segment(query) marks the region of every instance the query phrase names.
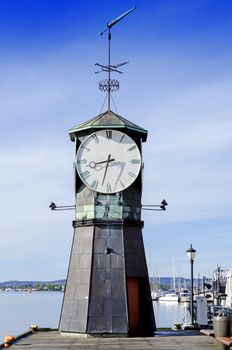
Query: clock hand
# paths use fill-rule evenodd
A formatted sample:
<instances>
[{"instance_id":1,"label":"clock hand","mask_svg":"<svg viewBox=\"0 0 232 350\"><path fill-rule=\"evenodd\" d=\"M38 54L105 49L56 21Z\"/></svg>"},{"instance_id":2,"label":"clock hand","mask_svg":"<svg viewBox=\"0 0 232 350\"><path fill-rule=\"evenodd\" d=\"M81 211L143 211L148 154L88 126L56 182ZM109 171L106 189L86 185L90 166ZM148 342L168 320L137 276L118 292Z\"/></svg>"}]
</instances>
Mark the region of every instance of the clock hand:
<instances>
[{"instance_id":1,"label":"clock hand","mask_svg":"<svg viewBox=\"0 0 232 350\"><path fill-rule=\"evenodd\" d=\"M110 160L111 155L109 153L108 158L106 162L107 163L106 166L103 178L102 185L103 186L105 179L108 167Z\"/></svg>"},{"instance_id":2,"label":"clock hand","mask_svg":"<svg viewBox=\"0 0 232 350\"><path fill-rule=\"evenodd\" d=\"M109 162L115 161L115 159L110 159L106 161L103 161L95 163L96 165Z\"/></svg>"},{"instance_id":3,"label":"clock hand","mask_svg":"<svg viewBox=\"0 0 232 350\"><path fill-rule=\"evenodd\" d=\"M122 187L124 188L124 186L121 180L120 179L121 176L123 172L126 165L125 162L116 162L115 165L119 165L121 169L120 168L120 172L117 178L115 184L114 189L115 191L117 184L118 186L118 182L120 182Z\"/></svg>"},{"instance_id":4,"label":"clock hand","mask_svg":"<svg viewBox=\"0 0 232 350\"><path fill-rule=\"evenodd\" d=\"M116 160L114 159L109 159L109 160L98 162L91 161L88 165L85 166L88 167L89 166L90 168L94 168L97 167L95 166L99 164L108 163Z\"/></svg>"}]
</instances>

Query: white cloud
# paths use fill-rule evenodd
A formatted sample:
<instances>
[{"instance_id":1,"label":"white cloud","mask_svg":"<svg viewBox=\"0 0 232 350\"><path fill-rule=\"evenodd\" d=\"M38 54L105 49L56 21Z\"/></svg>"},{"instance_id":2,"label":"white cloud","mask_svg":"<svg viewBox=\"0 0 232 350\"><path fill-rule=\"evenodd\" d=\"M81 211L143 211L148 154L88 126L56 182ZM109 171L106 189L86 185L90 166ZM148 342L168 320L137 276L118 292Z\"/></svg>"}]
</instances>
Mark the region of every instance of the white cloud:
<instances>
[{"instance_id":1,"label":"white cloud","mask_svg":"<svg viewBox=\"0 0 232 350\"><path fill-rule=\"evenodd\" d=\"M66 222L67 214L54 216L54 213L50 211L49 206L51 200L66 204L73 201L72 155L65 149L60 149L57 147L45 147L44 149L18 150L0 154L1 172L1 184L0 188L1 194L0 209L1 215L0 232L4 233L1 238L2 245L12 247L20 255L20 247L27 247L32 252L37 251L42 241L49 242L49 249L52 249L52 245L60 235L65 239L65 234L67 230L61 228ZM68 217L71 221L71 212ZM72 231L70 220L70 233Z\"/></svg>"}]
</instances>

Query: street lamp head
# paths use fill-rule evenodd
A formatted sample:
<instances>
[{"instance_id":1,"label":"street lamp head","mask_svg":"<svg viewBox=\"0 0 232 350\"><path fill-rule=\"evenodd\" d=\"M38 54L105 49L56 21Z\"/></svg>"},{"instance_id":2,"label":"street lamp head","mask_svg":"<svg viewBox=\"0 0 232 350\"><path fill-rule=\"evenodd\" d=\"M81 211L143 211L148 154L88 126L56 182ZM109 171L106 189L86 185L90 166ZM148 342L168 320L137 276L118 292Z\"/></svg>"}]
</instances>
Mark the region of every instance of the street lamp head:
<instances>
[{"instance_id":1,"label":"street lamp head","mask_svg":"<svg viewBox=\"0 0 232 350\"><path fill-rule=\"evenodd\" d=\"M204 285L207 289L211 289L212 287L212 285L208 283L204 283Z\"/></svg>"},{"instance_id":2,"label":"street lamp head","mask_svg":"<svg viewBox=\"0 0 232 350\"><path fill-rule=\"evenodd\" d=\"M195 257L196 251L192 246L192 244L190 244L190 248L186 251L187 253L188 259L189 257L190 263L191 261L193 262Z\"/></svg>"}]
</instances>

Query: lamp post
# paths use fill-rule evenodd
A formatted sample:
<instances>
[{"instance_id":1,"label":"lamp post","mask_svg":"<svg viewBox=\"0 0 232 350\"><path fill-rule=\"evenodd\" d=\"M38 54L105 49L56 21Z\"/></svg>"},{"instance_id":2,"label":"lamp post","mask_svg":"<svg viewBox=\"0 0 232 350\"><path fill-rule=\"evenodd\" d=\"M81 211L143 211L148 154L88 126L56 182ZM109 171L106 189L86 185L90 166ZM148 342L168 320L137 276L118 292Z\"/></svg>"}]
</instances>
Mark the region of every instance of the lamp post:
<instances>
[{"instance_id":1,"label":"lamp post","mask_svg":"<svg viewBox=\"0 0 232 350\"><path fill-rule=\"evenodd\" d=\"M194 325L194 321L193 302L193 265L196 252L195 248L194 250L191 243L190 245L190 248L186 251L190 262L191 268L191 303L190 307L191 315L191 324Z\"/></svg>"}]
</instances>

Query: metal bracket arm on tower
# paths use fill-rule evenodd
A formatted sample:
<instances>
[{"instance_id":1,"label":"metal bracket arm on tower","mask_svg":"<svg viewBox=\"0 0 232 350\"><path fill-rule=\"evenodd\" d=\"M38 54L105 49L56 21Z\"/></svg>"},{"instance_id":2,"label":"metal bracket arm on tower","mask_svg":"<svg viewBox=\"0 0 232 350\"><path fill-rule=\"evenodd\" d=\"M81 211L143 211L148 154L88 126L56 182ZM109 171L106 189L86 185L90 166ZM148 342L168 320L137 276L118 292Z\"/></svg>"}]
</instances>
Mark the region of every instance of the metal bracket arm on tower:
<instances>
[{"instance_id":1,"label":"metal bracket arm on tower","mask_svg":"<svg viewBox=\"0 0 232 350\"><path fill-rule=\"evenodd\" d=\"M53 202L51 202L49 206L50 209L53 210L71 210L75 209L75 205L70 205L58 206Z\"/></svg>"},{"instance_id":2,"label":"metal bracket arm on tower","mask_svg":"<svg viewBox=\"0 0 232 350\"><path fill-rule=\"evenodd\" d=\"M161 211L166 211L166 207L168 204L165 199L160 203L162 204L158 205L142 205L142 210L146 210Z\"/></svg>"},{"instance_id":3,"label":"metal bracket arm on tower","mask_svg":"<svg viewBox=\"0 0 232 350\"><path fill-rule=\"evenodd\" d=\"M159 204L151 205L141 205L141 209L143 210L158 211L165 211L168 204L165 199ZM68 205L58 206L53 202L51 202L49 206L50 209L53 210L73 210L75 209L75 205Z\"/></svg>"}]
</instances>

